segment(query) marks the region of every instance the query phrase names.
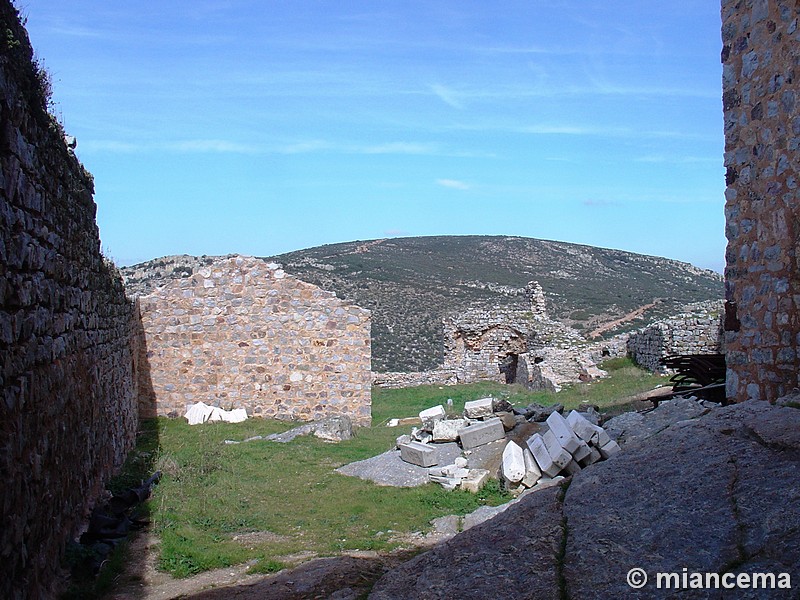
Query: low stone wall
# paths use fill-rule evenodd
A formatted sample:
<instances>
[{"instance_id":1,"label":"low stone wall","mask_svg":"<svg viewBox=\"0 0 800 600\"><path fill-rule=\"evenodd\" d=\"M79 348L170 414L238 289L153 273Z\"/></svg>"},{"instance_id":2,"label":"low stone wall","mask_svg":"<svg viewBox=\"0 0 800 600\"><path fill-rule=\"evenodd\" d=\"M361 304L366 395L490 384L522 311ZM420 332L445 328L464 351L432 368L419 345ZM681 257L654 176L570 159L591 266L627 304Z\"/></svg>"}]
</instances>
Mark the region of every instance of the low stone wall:
<instances>
[{"instance_id":1,"label":"low stone wall","mask_svg":"<svg viewBox=\"0 0 800 600\"><path fill-rule=\"evenodd\" d=\"M286 419L312 420L335 415L346 415L359 425L371 424L370 312L337 299L334 294L288 275L278 266L253 257L232 256L213 259L186 277L172 279L139 300L151 389L144 391L140 402L142 414L183 415L188 405L199 401L226 409L245 408L250 416Z\"/></svg>"},{"instance_id":2,"label":"low stone wall","mask_svg":"<svg viewBox=\"0 0 800 600\"><path fill-rule=\"evenodd\" d=\"M664 357L675 354L711 354L723 352L723 342L722 327L723 323L722 302L714 305L717 310L695 312L656 322L636 332L629 335L627 344L628 354L637 364L654 372L663 372L664 368L660 363Z\"/></svg>"},{"instance_id":3,"label":"low stone wall","mask_svg":"<svg viewBox=\"0 0 800 600\"><path fill-rule=\"evenodd\" d=\"M424 385L454 385L459 383L458 372L452 369L437 369L433 370L420 372L397 372L373 373L373 385L384 388L399 388L412 387Z\"/></svg>"},{"instance_id":4,"label":"low stone wall","mask_svg":"<svg viewBox=\"0 0 800 600\"><path fill-rule=\"evenodd\" d=\"M57 592L61 561L67 541L75 538L86 524L89 510L132 447L137 427L135 376L136 357L131 345L134 332L133 310L116 269L101 257L92 178L66 146L60 127L46 112L46 96L40 85L41 73L33 63L30 45L13 6L0 0L0 27L5 45L0 62L0 340L2 401L0 405L0 566L0 598L53 598Z\"/></svg>"}]
</instances>

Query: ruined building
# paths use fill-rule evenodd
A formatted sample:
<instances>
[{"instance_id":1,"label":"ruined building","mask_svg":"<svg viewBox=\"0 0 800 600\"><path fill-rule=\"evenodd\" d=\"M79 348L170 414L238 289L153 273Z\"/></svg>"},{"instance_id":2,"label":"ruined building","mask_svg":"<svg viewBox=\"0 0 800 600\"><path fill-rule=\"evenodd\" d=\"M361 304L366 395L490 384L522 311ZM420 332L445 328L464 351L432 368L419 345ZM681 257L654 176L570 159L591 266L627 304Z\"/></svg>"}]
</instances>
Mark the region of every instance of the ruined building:
<instances>
[{"instance_id":1,"label":"ruined building","mask_svg":"<svg viewBox=\"0 0 800 600\"><path fill-rule=\"evenodd\" d=\"M773 401L799 385L800 361L800 285L798 248L800 232L800 36L800 6L794 0L722 0L722 41L724 129L725 133L727 267L726 272L726 301L727 395L738 401L754 398Z\"/></svg>"},{"instance_id":2,"label":"ruined building","mask_svg":"<svg viewBox=\"0 0 800 600\"><path fill-rule=\"evenodd\" d=\"M225 409L246 408L248 415L284 419L311 420L333 415L349 416L356 425L371 424L370 311L343 302L330 293L287 274L278 266L253 257L230 256L212 258L174 257L151 262L159 267L126 269L132 288L145 294L138 297L143 338L142 351L148 385L140 385L140 415L184 415L187 406L199 401ZM136 272L151 273L157 268L168 271L168 276L134 282Z\"/></svg>"}]
</instances>

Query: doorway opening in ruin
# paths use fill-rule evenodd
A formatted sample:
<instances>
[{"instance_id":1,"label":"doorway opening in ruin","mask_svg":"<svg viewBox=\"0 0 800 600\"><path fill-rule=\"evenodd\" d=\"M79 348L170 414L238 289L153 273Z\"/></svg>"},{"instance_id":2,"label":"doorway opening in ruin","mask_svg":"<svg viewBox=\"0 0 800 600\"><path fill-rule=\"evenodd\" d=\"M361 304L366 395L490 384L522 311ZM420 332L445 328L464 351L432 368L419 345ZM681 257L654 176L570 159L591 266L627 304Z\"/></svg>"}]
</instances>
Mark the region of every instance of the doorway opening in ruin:
<instances>
[{"instance_id":1,"label":"doorway opening in ruin","mask_svg":"<svg viewBox=\"0 0 800 600\"><path fill-rule=\"evenodd\" d=\"M519 355L516 353L509 353L500 361L499 368L500 372L504 374L506 384L512 384L516 382L516 378L519 359Z\"/></svg>"}]
</instances>

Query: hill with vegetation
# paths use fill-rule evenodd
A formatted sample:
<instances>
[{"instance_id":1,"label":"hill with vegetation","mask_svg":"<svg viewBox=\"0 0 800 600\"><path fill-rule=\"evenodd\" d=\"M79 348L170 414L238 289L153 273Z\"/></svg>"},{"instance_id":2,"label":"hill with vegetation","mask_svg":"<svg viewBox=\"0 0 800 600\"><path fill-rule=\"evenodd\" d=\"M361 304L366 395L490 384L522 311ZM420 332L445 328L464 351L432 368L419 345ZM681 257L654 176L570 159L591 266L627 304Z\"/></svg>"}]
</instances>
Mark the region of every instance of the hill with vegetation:
<instances>
[{"instance_id":1,"label":"hill with vegetation","mask_svg":"<svg viewBox=\"0 0 800 600\"><path fill-rule=\"evenodd\" d=\"M373 362L374 371L410 371L431 369L441 363L443 349L442 316L472 308L526 308L525 287L529 281L538 280L544 291L550 316L586 333L652 304L635 319L603 332L604 337L641 326L655 319L679 313L686 304L719 299L724 295L722 277L717 273L674 260L576 244L509 236L436 236L350 242L316 247L271 257L293 275L335 292L339 297L372 310Z\"/></svg>"}]
</instances>

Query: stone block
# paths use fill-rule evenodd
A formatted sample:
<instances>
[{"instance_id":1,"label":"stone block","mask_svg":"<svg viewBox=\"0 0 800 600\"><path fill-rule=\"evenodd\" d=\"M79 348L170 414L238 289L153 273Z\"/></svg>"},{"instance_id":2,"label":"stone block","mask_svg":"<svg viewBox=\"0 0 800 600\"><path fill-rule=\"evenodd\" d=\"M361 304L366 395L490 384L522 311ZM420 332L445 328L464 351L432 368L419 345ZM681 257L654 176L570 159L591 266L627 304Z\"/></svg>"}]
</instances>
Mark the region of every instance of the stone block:
<instances>
[{"instance_id":1,"label":"stone block","mask_svg":"<svg viewBox=\"0 0 800 600\"><path fill-rule=\"evenodd\" d=\"M573 475L581 471L581 468L578 462L573 459L568 463L564 469L565 472L570 475Z\"/></svg>"},{"instance_id":2,"label":"stone block","mask_svg":"<svg viewBox=\"0 0 800 600\"><path fill-rule=\"evenodd\" d=\"M478 493L489 479L490 474L488 470L482 469L470 469L467 478L463 479L461 484L461 488L472 493Z\"/></svg>"},{"instance_id":3,"label":"stone block","mask_svg":"<svg viewBox=\"0 0 800 600\"><path fill-rule=\"evenodd\" d=\"M465 419L442 419L434 422L432 434L434 442L447 441L456 441L458 438L459 430L466 426L467 422Z\"/></svg>"},{"instance_id":4,"label":"stone block","mask_svg":"<svg viewBox=\"0 0 800 600\"><path fill-rule=\"evenodd\" d=\"M554 463L562 469L572 460L572 455L562 447L555 436L552 431L548 430L542 435L546 448Z\"/></svg>"},{"instance_id":5,"label":"stone block","mask_svg":"<svg viewBox=\"0 0 800 600\"><path fill-rule=\"evenodd\" d=\"M579 462L585 459L591 455L591 449L587 443L580 439L580 444L579 448L574 452L572 453L574 460Z\"/></svg>"},{"instance_id":6,"label":"stone block","mask_svg":"<svg viewBox=\"0 0 800 600\"><path fill-rule=\"evenodd\" d=\"M483 398L478 400L468 401L465 404L464 413L467 418L475 419L489 417L493 415L493 398Z\"/></svg>"},{"instance_id":7,"label":"stone block","mask_svg":"<svg viewBox=\"0 0 800 600\"><path fill-rule=\"evenodd\" d=\"M561 414L554 412L547 417L546 422L550 428L550 430L555 436L559 444L568 452L572 454L580 448L580 441L566 420Z\"/></svg>"},{"instance_id":8,"label":"stone block","mask_svg":"<svg viewBox=\"0 0 800 600\"><path fill-rule=\"evenodd\" d=\"M597 448L591 447L589 455L583 459L578 462L584 468L602 459L600 452Z\"/></svg>"},{"instance_id":9,"label":"stone block","mask_svg":"<svg viewBox=\"0 0 800 600\"><path fill-rule=\"evenodd\" d=\"M523 449L523 457L525 464L526 472L521 482L521 483L527 487L531 487L538 482L542 475L541 471L534 458L530 450L527 447Z\"/></svg>"},{"instance_id":10,"label":"stone block","mask_svg":"<svg viewBox=\"0 0 800 600\"><path fill-rule=\"evenodd\" d=\"M526 473L525 462L522 448L513 441L509 441L505 446L502 457L502 473L507 480L516 484L522 480Z\"/></svg>"},{"instance_id":11,"label":"stone block","mask_svg":"<svg viewBox=\"0 0 800 600\"><path fill-rule=\"evenodd\" d=\"M418 442L413 441L400 446L401 459L406 462L423 467L429 467L438 464L438 459L434 448L428 445Z\"/></svg>"},{"instance_id":12,"label":"stone block","mask_svg":"<svg viewBox=\"0 0 800 600\"><path fill-rule=\"evenodd\" d=\"M594 425L579 413L573 409L565 419L571 428L578 437L587 443L591 442L596 443L598 439L598 433Z\"/></svg>"},{"instance_id":13,"label":"stone block","mask_svg":"<svg viewBox=\"0 0 800 600\"><path fill-rule=\"evenodd\" d=\"M541 435L537 433L528 439L526 443L541 471L543 473L551 477L555 477L561 471L561 467L554 463L548 451Z\"/></svg>"},{"instance_id":14,"label":"stone block","mask_svg":"<svg viewBox=\"0 0 800 600\"><path fill-rule=\"evenodd\" d=\"M451 491L455 489L462 483L461 479L442 476L431 475L429 475L429 480L432 482L438 483L447 490Z\"/></svg>"},{"instance_id":15,"label":"stone block","mask_svg":"<svg viewBox=\"0 0 800 600\"><path fill-rule=\"evenodd\" d=\"M422 428L429 431L433 429L435 422L446 418L445 408L441 405L438 405L424 410L419 413L419 417L422 424Z\"/></svg>"},{"instance_id":16,"label":"stone block","mask_svg":"<svg viewBox=\"0 0 800 600\"><path fill-rule=\"evenodd\" d=\"M599 425L595 425L594 428L598 436L596 446L602 447L606 445L612 441L607 432Z\"/></svg>"},{"instance_id":17,"label":"stone block","mask_svg":"<svg viewBox=\"0 0 800 600\"><path fill-rule=\"evenodd\" d=\"M502 411L494 414L499 418L500 418L506 431L512 430L517 424L517 419L515 415L509 412Z\"/></svg>"},{"instance_id":18,"label":"stone block","mask_svg":"<svg viewBox=\"0 0 800 600\"><path fill-rule=\"evenodd\" d=\"M620 451L620 446L614 440L609 440L609 442L599 448L599 451L602 457L602 458L606 459Z\"/></svg>"},{"instance_id":19,"label":"stone block","mask_svg":"<svg viewBox=\"0 0 800 600\"><path fill-rule=\"evenodd\" d=\"M486 421L468 426L459 430L459 435L462 446L465 450L473 448L501 439L506 435L500 418L493 418Z\"/></svg>"}]
</instances>

